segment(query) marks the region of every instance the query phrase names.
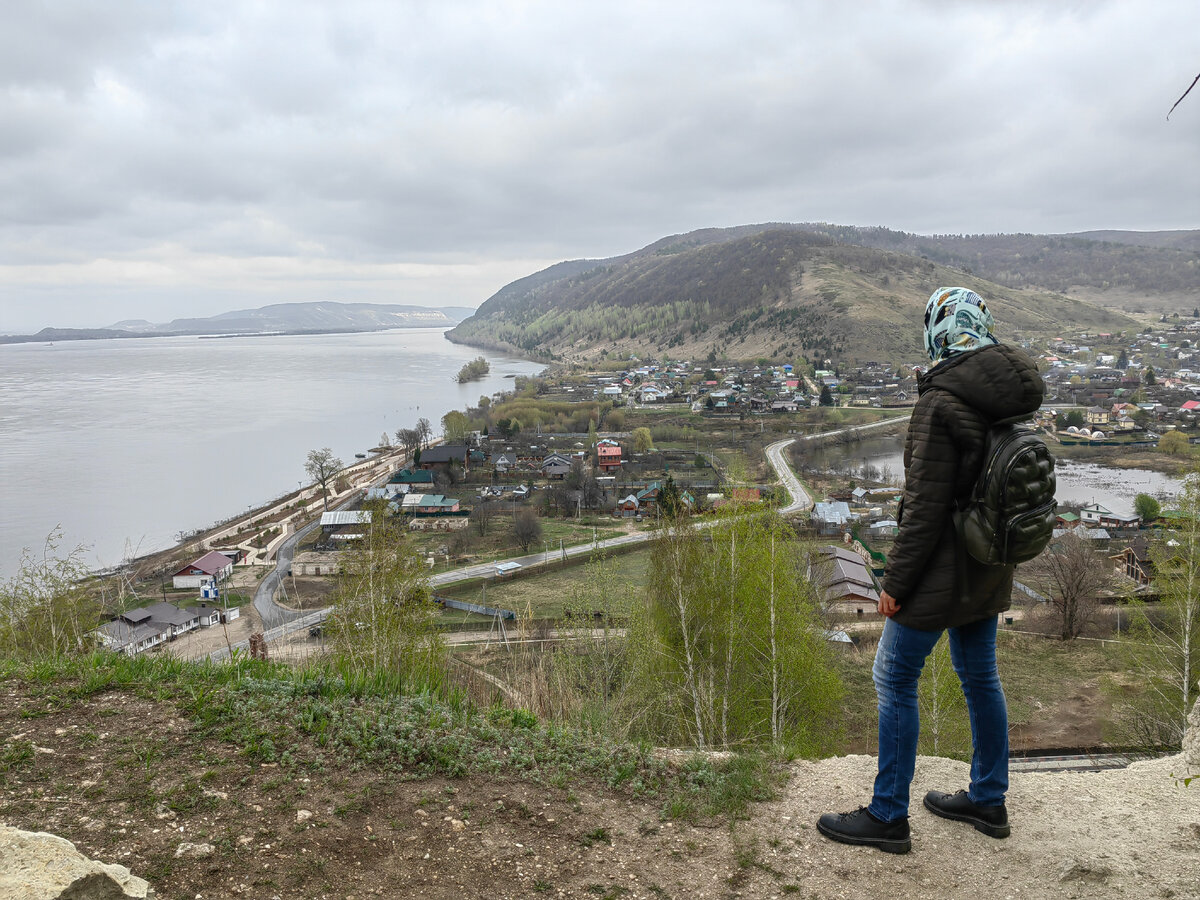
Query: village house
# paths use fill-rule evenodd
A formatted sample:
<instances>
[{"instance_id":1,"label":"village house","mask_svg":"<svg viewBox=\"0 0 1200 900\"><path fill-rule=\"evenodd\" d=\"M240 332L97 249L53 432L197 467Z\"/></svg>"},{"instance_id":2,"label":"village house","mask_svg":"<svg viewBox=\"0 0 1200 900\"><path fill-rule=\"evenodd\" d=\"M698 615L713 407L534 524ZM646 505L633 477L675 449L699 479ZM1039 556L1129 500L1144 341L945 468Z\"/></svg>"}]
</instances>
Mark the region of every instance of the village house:
<instances>
[{"instance_id":1,"label":"village house","mask_svg":"<svg viewBox=\"0 0 1200 900\"><path fill-rule=\"evenodd\" d=\"M846 502L841 501L815 503L811 517L811 522L819 535L834 535L841 534L850 522L856 520L857 516L852 515Z\"/></svg>"},{"instance_id":2,"label":"village house","mask_svg":"<svg viewBox=\"0 0 1200 900\"><path fill-rule=\"evenodd\" d=\"M604 438L598 441L596 445L597 459L597 465L601 472L608 473L620 467L622 462L622 449L619 443L611 439Z\"/></svg>"},{"instance_id":3,"label":"village house","mask_svg":"<svg viewBox=\"0 0 1200 900\"><path fill-rule=\"evenodd\" d=\"M458 465L466 468L468 464L468 451L465 444L443 444L429 447L421 452L419 461L416 465L418 469L447 471L452 467Z\"/></svg>"},{"instance_id":4,"label":"village house","mask_svg":"<svg viewBox=\"0 0 1200 900\"><path fill-rule=\"evenodd\" d=\"M369 526L373 519L371 510L337 510L323 512L320 521L320 526L324 540L346 541L350 540L361 539L365 534L364 526Z\"/></svg>"},{"instance_id":5,"label":"village house","mask_svg":"<svg viewBox=\"0 0 1200 900\"><path fill-rule=\"evenodd\" d=\"M199 588L228 577L233 571L233 560L228 556L214 549L172 574L172 583L175 588Z\"/></svg>"},{"instance_id":6,"label":"village house","mask_svg":"<svg viewBox=\"0 0 1200 900\"><path fill-rule=\"evenodd\" d=\"M572 460L561 454L556 452L548 454L539 464L539 469L544 477L562 480L572 471Z\"/></svg>"},{"instance_id":7,"label":"village house","mask_svg":"<svg viewBox=\"0 0 1200 900\"><path fill-rule=\"evenodd\" d=\"M439 494L421 494L411 493L402 498L401 509L402 514L439 515L461 512L461 500Z\"/></svg>"},{"instance_id":8,"label":"village house","mask_svg":"<svg viewBox=\"0 0 1200 900\"><path fill-rule=\"evenodd\" d=\"M207 605L182 609L169 603L160 601L143 608L126 611L96 630L97 637L108 649L131 656L160 645L192 630L213 625L219 621L220 613L218 609Z\"/></svg>"},{"instance_id":9,"label":"village house","mask_svg":"<svg viewBox=\"0 0 1200 900\"><path fill-rule=\"evenodd\" d=\"M1099 504L1091 504L1082 508L1080 514L1081 521L1085 526L1117 529L1136 528L1140 523L1140 518L1136 515L1128 515L1116 514Z\"/></svg>"},{"instance_id":10,"label":"village house","mask_svg":"<svg viewBox=\"0 0 1200 900\"><path fill-rule=\"evenodd\" d=\"M1150 556L1148 542L1143 538L1139 537L1132 542L1119 558L1124 568L1124 574L1141 586L1147 586L1151 583L1154 573L1154 564Z\"/></svg>"},{"instance_id":11,"label":"village house","mask_svg":"<svg viewBox=\"0 0 1200 900\"><path fill-rule=\"evenodd\" d=\"M818 558L814 560L814 567L817 571L810 573L821 587L823 601L827 606L843 603L874 607L880 599L877 585L865 562L859 554L849 549L830 545L820 548Z\"/></svg>"}]
</instances>

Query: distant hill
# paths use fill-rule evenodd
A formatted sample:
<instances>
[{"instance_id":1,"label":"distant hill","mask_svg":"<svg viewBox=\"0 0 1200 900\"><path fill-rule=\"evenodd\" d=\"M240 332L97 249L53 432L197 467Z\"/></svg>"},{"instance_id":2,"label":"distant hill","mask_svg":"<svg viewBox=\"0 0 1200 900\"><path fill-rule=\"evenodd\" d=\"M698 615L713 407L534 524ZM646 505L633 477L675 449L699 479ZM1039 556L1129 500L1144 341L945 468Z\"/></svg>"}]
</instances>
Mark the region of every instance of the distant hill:
<instances>
[{"instance_id":1,"label":"distant hill","mask_svg":"<svg viewBox=\"0 0 1200 900\"><path fill-rule=\"evenodd\" d=\"M1057 292L990 279L980 274L981 245L966 244L977 257L972 270L933 258L952 256L939 241L880 229L845 229L835 226L773 224L706 230L665 238L633 253L605 260L563 262L504 287L447 335L453 340L555 358L584 358L627 352L698 358L711 353L735 358L792 356L819 360L900 362L920 356L922 310L927 297L938 285L961 284L977 289L992 301L1001 334L1013 338L1082 330L1115 332L1137 327L1130 317ZM1114 244L1110 260L1142 250ZM994 258L1017 253L1015 246L999 242ZM894 250L871 245L893 242ZM1040 238L1043 245L1058 238Z\"/></svg>"},{"instance_id":2,"label":"distant hill","mask_svg":"<svg viewBox=\"0 0 1200 900\"><path fill-rule=\"evenodd\" d=\"M144 320L125 320L103 329L73 329L47 328L33 335L0 336L0 343L185 335L360 332L399 328L451 326L469 316L474 310L458 307L445 309L394 305L325 301L317 302L274 304L255 309L236 310L209 317L182 318L163 324L154 324Z\"/></svg>"}]
</instances>

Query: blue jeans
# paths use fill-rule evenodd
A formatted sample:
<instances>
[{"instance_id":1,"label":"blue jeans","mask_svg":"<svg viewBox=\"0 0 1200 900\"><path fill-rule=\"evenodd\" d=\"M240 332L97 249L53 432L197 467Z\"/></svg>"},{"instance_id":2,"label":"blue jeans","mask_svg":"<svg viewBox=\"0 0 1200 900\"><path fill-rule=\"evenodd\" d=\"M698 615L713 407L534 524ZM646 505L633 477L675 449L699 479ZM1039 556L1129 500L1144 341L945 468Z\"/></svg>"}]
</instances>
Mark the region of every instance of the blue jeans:
<instances>
[{"instance_id":1,"label":"blue jeans","mask_svg":"<svg viewBox=\"0 0 1200 900\"><path fill-rule=\"evenodd\" d=\"M918 681L925 661L943 632L908 628L890 619L885 624L873 665L873 677L877 692L879 712L879 742L878 773L869 812L886 823L908 817L910 786L914 774L919 730ZM969 798L979 806L1003 805L1008 785L1008 735L1006 703L996 664L997 617L992 616L974 623L948 629L952 662L966 696L973 744Z\"/></svg>"}]
</instances>

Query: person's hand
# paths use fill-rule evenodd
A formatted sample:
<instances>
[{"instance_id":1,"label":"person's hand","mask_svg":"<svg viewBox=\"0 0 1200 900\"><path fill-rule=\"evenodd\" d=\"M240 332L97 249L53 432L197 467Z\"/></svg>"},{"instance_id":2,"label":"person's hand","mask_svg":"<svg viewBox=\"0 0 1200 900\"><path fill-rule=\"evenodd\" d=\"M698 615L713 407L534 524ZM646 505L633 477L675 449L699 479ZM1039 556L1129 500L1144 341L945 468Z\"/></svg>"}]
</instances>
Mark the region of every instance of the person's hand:
<instances>
[{"instance_id":1,"label":"person's hand","mask_svg":"<svg viewBox=\"0 0 1200 900\"><path fill-rule=\"evenodd\" d=\"M880 597L877 607L879 614L890 618L900 609L900 605L894 597L885 591L882 591Z\"/></svg>"}]
</instances>

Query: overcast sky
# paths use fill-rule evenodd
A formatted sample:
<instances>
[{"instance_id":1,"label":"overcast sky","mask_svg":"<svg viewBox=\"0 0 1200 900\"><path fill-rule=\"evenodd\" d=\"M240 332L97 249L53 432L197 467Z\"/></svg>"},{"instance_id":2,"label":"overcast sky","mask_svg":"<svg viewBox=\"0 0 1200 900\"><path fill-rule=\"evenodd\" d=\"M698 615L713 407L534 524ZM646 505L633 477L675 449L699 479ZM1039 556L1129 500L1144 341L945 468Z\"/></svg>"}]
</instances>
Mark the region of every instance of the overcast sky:
<instances>
[{"instance_id":1,"label":"overcast sky","mask_svg":"<svg viewBox=\"0 0 1200 900\"><path fill-rule=\"evenodd\" d=\"M504 284L558 260L626 253L669 233L766 221L878 225L921 233L1068 232L1104 228L1146 230L1200 228L1200 87L1166 120L1166 112L1200 70L1200 4L1194 0L981 2L758 2L622 2L195 0L7 1L0 36L0 332L34 331L44 326L103 326L128 317L156 321L287 301L324 300L476 306Z\"/></svg>"}]
</instances>

